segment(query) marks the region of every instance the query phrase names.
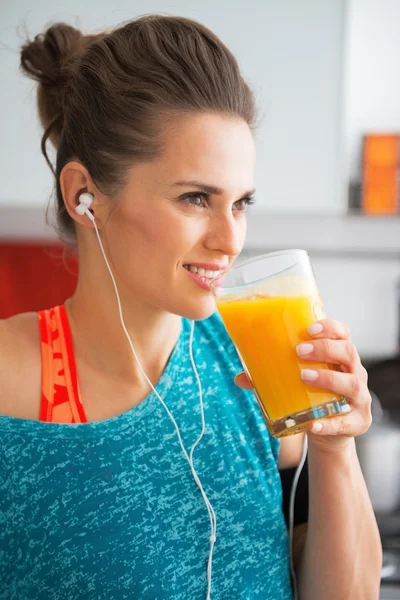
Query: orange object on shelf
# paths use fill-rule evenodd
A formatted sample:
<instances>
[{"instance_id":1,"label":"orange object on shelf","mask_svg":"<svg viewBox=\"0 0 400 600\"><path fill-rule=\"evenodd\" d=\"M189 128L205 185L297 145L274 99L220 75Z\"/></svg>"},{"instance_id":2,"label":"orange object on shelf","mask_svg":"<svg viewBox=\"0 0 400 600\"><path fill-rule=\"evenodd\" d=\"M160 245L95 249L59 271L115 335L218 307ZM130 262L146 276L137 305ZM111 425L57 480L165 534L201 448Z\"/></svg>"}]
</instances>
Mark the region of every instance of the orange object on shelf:
<instances>
[{"instance_id":1,"label":"orange object on shelf","mask_svg":"<svg viewBox=\"0 0 400 600\"><path fill-rule=\"evenodd\" d=\"M400 184L399 180L400 158L400 135L394 134L369 134L364 136L363 145L362 188L362 209L365 214L374 215L387 215L398 214L400 207Z\"/></svg>"}]
</instances>

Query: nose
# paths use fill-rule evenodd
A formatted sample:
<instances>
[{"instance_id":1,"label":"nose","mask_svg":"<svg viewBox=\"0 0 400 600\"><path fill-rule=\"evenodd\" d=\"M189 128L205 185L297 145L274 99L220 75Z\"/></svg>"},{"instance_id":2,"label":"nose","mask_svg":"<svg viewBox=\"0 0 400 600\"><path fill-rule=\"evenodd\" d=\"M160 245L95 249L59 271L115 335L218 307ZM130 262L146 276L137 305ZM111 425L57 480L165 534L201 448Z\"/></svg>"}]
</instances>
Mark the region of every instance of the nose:
<instances>
[{"instance_id":1,"label":"nose","mask_svg":"<svg viewBox=\"0 0 400 600\"><path fill-rule=\"evenodd\" d=\"M206 247L211 250L216 251L229 256L237 256L241 251L244 244L247 226L246 228L246 218L237 218L231 211L230 214L224 213L213 214L208 224L209 226L205 241Z\"/></svg>"}]
</instances>

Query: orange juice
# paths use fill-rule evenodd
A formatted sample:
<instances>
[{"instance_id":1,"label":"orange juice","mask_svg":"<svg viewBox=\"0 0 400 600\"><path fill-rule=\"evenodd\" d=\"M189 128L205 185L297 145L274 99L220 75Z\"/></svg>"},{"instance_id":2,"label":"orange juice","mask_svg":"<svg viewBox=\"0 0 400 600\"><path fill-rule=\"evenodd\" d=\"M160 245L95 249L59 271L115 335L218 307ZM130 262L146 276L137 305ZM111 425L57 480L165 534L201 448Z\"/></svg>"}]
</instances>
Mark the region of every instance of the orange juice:
<instances>
[{"instance_id":1,"label":"orange juice","mask_svg":"<svg viewBox=\"0 0 400 600\"><path fill-rule=\"evenodd\" d=\"M258 398L272 422L319 405L343 400L332 392L307 385L300 378L301 368L336 369L331 365L302 360L296 354L296 345L311 339L306 330L308 326L316 321L315 311L316 307L322 310L319 297L315 295L276 297L269 297L265 295L256 295L248 298L229 300L217 300L217 307L229 334L238 350L250 376Z\"/></svg>"}]
</instances>

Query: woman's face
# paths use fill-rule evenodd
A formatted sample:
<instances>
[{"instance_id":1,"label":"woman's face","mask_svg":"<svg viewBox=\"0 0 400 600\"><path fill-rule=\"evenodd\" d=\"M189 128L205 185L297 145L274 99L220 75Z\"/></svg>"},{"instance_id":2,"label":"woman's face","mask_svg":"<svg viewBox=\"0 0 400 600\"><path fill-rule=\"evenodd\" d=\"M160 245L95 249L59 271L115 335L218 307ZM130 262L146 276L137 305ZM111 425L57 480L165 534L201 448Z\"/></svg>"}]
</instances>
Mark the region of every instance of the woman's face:
<instances>
[{"instance_id":1,"label":"woman's face","mask_svg":"<svg viewBox=\"0 0 400 600\"><path fill-rule=\"evenodd\" d=\"M163 156L153 161L136 165L131 170L129 180L103 229L106 250L120 285L132 297L157 309L193 319L206 319L215 309L215 302L209 287L211 273L196 273L194 267L203 268L207 271L215 269L222 270L229 268L242 249L245 240L247 204L253 192L255 149L253 137L247 124L241 120L214 114L205 114L183 118L167 131Z\"/></svg>"}]
</instances>

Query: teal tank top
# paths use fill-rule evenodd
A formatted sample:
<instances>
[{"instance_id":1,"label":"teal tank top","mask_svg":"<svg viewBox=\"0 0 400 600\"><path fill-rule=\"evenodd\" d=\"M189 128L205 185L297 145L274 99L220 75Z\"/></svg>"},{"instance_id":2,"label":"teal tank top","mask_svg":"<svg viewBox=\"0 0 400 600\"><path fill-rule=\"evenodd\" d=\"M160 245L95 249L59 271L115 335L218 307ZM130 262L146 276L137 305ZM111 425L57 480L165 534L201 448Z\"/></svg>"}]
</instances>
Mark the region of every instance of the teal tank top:
<instances>
[{"instance_id":1,"label":"teal tank top","mask_svg":"<svg viewBox=\"0 0 400 600\"><path fill-rule=\"evenodd\" d=\"M181 450L174 427L153 391L138 406L107 420L76 424L62 424L0 416L0 599L5 600L198 600L206 599L210 525L206 507ZM277 463L280 442L269 435L252 392L239 389L232 379L242 369L238 356L219 316L216 312L210 318L195 323L193 351L203 390L206 432L194 454L194 464L217 517L217 537L214 549L211 600L292 600L288 539L282 508L282 492ZM183 318L181 334L156 389L168 406L179 426L187 452L202 431L198 390L189 355L190 322Z\"/></svg>"}]
</instances>

